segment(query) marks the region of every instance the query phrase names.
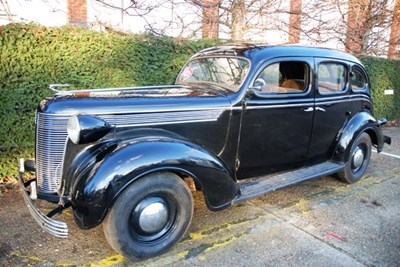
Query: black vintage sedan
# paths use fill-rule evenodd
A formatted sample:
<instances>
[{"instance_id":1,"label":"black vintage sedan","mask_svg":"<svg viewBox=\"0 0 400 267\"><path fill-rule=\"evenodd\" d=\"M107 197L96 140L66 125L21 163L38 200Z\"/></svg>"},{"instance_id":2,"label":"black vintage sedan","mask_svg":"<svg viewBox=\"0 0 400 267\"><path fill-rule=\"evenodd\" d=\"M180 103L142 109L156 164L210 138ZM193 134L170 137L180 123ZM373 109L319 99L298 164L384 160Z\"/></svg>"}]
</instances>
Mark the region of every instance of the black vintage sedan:
<instances>
[{"instance_id":1,"label":"black vintage sedan","mask_svg":"<svg viewBox=\"0 0 400 267\"><path fill-rule=\"evenodd\" d=\"M275 46L246 44L211 47L193 56L180 72L174 85L145 87L113 88L74 91L60 90L61 85L52 85L54 96L41 100L36 113L36 160L21 161L19 177L24 197L33 216L44 230L58 237L68 237L68 228L66 223L50 218L67 208L72 208L76 223L82 228L92 228L102 223L107 240L116 251L132 259L149 257L161 254L177 243L187 230L192 218L193 210L192 193L185 181L191 181L202 191L208 208L215 211L278 189L308 180L328 175L335 175L344 182L353 183L362 178L370 160L372 146L381 152L385 142L390 144L390 138L382 134L381 126L387 121L374 119L369 80L365 68L355 56L334 50L297 46ZM56 203L55 209L45 216L34 204L37 198ZM36 179L25 181L23 176L25 171L36 171Z\"/></svg>"}]
</instances>

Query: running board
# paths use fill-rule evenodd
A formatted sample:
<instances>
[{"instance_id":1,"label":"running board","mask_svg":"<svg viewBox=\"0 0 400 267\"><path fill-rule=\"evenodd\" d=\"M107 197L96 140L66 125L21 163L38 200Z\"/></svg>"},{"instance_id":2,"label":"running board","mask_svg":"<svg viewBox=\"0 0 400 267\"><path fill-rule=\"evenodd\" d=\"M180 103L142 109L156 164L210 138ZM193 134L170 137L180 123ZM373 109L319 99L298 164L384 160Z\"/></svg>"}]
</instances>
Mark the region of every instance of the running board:
<instances>
[{"instance_id":1,"label":"running board","mask_svg":"<svg viewBox=\"0 0 400 267\"><path fill-rule=\"evenodd\" d=\"M241 202L275 191L275 190L293 185L309 180L333 174L342 170L346 166L341 163L328 162L324 162L313 166L302 168L287 172L276 174L278 175L269 175L256 178L243 182L239 182L239 186L240 194L231 202L234 204Z\"/></svg>"}]
</instances>

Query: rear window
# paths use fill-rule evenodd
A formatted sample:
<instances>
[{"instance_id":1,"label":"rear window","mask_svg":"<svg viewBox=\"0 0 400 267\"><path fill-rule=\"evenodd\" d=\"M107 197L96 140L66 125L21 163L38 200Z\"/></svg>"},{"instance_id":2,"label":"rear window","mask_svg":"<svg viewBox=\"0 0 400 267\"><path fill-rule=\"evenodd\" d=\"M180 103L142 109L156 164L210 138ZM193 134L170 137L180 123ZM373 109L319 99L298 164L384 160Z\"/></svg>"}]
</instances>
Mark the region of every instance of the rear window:
<instances>
[{"instance_id":1,"label":"rear window","mask_svg":"<svg viewBox=\"0 0 400 267\"><path fill-rule=\"evenodd\" d=\"M341 92L345 90L346 86L347 68L344 64L333 62L324 62L319 64L318 69L318 89L321 94L327 94Z\"/></svg>"},{"instance_id":2,"label":"rear window","mask_svg":"<svg viewBox=\"0 0 400 267\"><path fill-rule=\"evenodd\" d=\"M366 89L367 81L366 77L364 73L359 67L355 66L353 66L352 69L350 77L351 77L350 80L351 87L353 91L362 91Z\"/></svg>"}]
</instances>

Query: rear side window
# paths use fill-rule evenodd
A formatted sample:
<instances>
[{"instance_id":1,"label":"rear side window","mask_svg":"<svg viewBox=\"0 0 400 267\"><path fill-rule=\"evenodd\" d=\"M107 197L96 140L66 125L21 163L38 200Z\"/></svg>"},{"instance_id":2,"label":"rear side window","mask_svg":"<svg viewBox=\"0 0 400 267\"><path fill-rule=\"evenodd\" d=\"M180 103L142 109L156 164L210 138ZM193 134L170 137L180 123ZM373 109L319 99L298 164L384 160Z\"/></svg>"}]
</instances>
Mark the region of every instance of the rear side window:
<instances>
[{"instance_id":1,"label":"rear side window","mask_svg":"<svg viewBox=\"0 0 400 267\"><path fill-rule=\"evenodd\" d=\"M319 64L318 69L318 89L321 94L325 94L336 93L344 91L346 86L347 68L344 64L333 62L324 62Z\"/></svg>"},{"instance_id":2,"label":"rear side window","mask_svg":"<svg viewBox=\"0 0 400 267\"><path fill-rule=\"evenodd\" d=\"M282 62L277 62L269 65L265 67L257 77L254 83L253 87L257 93L266 94L297 94L305 92L307 90L309 82L309 77L310 69L307 63L299 61L284 61Z\"/></svg>"},{"instance_id":3,"label":"rear side window","mask_svg":"<svg viewBox=\"0 0 400 267\"><path fill-rule=\"evenodd\" d=\"M362 91L366 89L367 81L366 77L364 73L359 67L355 66L353 66L352 69L350 77L351 77L350 80L351 87L353 91Z\"/></svg>"}]
</instances>

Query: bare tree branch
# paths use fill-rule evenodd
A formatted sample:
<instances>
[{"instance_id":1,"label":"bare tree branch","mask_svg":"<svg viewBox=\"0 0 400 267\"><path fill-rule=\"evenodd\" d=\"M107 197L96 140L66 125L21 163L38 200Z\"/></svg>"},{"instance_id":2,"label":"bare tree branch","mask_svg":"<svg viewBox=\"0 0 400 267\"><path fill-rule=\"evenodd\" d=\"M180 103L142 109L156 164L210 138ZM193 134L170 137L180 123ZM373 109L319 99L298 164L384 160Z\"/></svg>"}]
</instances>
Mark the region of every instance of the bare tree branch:
<instances>
[{"instance_id":1,"label":"bare tree branch","mask_svg":"<svg viewBox=\"0 0 400 267\"><path fill-rule=\"evenodd\" d=\"M0 16L4 16L6 17L8 21L13 21L13 17L14 17L11 12L9 7L8 2L7 0L0 0L0 3L2 8L0 10Z\"/></svg>"},{"instance_id":2,"label":"bare tree branch","mask_svg":"<svg viewBox=\"0 0 400 267\"><path fill-rule=\"evenodd\" d=\"M111 0L95 0L110 7L119 8L128 15L132 16L141 17L146 24L146 29L154 33L165 34L173 32L174 36L192 38L201 36L203 9L212 7L219 8L219 32L233 40L255 39L268 41L285 40L290 33L290 27L294 27L299 31L301 36L300 41L315 44L326 44L330 43L358 54L365 54L382 55L386 53L389 41L387 37L390 33L390 27L393 16L393 9L390 5L390 0L323 0L303 1L300 10L290 9L290 0L217 0L213 1L197 0L156 0L146 1L134 0L126 7L114 7ZM155 23L154 19L150 19L156 12L160 12L161 8L170 9L171 13L171 21L165 19L163 25ZM290 26L290 16L298 16L297 20L293 20Z\"/></svg>"}]
</instances>

